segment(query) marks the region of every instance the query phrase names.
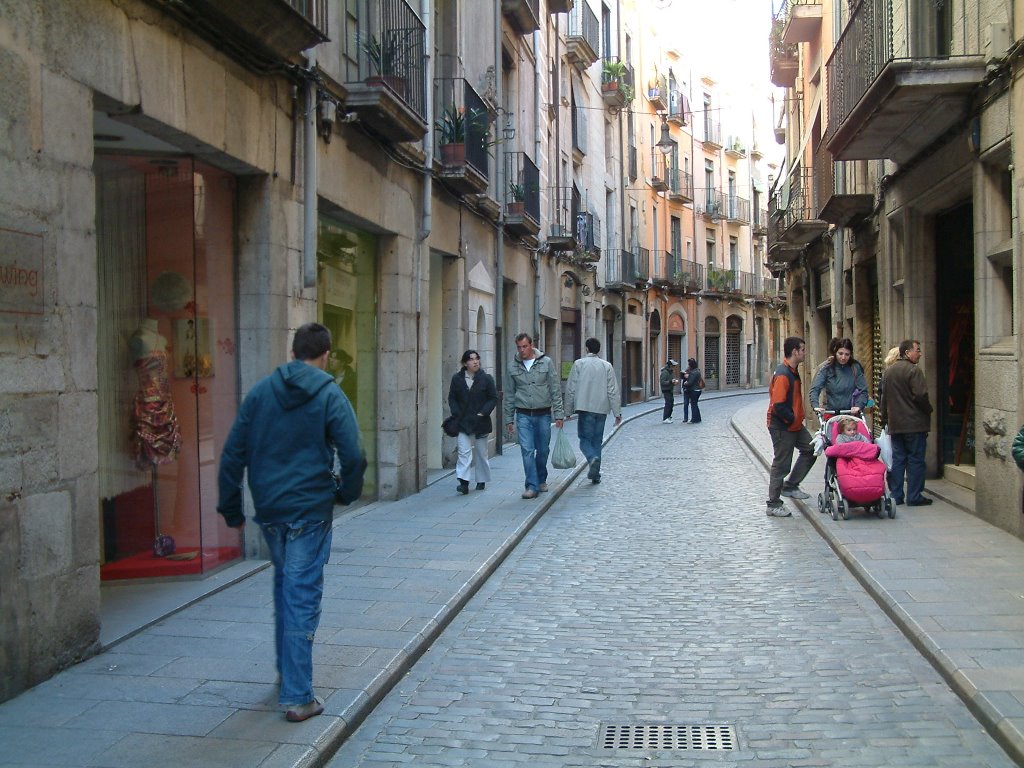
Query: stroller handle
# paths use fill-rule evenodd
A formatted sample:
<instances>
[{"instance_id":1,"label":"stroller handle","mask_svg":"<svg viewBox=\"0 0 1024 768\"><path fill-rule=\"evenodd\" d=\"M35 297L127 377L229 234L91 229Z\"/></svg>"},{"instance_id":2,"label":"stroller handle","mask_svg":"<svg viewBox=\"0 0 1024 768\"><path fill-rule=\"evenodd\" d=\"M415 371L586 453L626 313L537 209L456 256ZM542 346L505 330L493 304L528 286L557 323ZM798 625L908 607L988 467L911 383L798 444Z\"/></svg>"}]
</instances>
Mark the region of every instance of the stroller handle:
<instances>
[{"instance_id":1,"label":"stroller handle","mask_svg":"<svg viewBox=\"0 0 1024 768\"><path fill-rule=\"evenodd\" d=\"M860 417L863 411L859 409L856 413L851 409L839 410L833 411L833 410L821 407L814 407L813 409L816 413L823 414L830 414L830 416L838 416L847 415Z\"/></svg>"}]
</instances>

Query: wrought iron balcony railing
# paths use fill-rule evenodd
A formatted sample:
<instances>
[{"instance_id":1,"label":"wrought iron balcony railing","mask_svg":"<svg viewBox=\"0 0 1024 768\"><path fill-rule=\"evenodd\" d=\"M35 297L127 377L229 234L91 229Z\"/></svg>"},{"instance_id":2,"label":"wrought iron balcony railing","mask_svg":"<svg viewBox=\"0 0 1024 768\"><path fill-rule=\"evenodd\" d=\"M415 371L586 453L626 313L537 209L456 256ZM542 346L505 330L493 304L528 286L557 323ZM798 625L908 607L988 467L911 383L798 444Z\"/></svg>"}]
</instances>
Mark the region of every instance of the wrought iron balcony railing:
<instances>
[{"instance_id":1,"label":"wrought iron balcony railing","mask_svg":"<svg viewBox=\"0 0 1024 768\"><path fill-rule=\"evenodd\" d=\"M719 148L722 148L722 135L720 122L706 113L703 122L703 135L702 139L705 144L712 145Z\"/></svg>"},{"instance_id":2,"label":"wrought iron balcony railing","mask_svg":"<svg viewBox=\"0 0 1024 768\"><path fill-rule=\"evenodd\" d=\"M656 110L667 110L669 106L668 79L665 75L656 75L648 86L647 95L652 107Z\"/></svg>"},{"instance_id":3,"label":"wrought iron balcony railing","mask_svg":"<svg viewBox=\"0 0 1024 768\"><path fill-rule=\"evenodd\" d=\"M606 284L622 286L633 286L647 280L646 264L641 268L637 254L624 250L613 250L605 254L606 272Z\"/></svg>"},{"instance_id":4,"label":"wrought iron balcony railing","mask_svg":"<svg viewBox=\"0 0 1024 768\"><path fill-rule=\"evenodd\" d=\"M718 190L711 188L696 188L694 200L695 204L695 213L709 218L714 221L725 217L726 209L724 195Z\"/></svg>"},{"instance_id":5,"label":"wrought iron balcony railing","mask_svg":"<svg viewBox=\"0 0 1024 768\"><path fill-rule=\"evenodd\" d=\"M685 126L689 125L691 115L687 98L680 89L671 89L669 93L669 99L667 120L679 126Z\"/></svg>"},{"instance_id":6,"label":"wrought iron balcony railing","mask_svg":"<svg viewBox=\"0 0 1024 768\"><path fill-rule=\"evenodd\" d=\"M874 91L870 107L883 110L888 104L903 108L897 111L910 133L911 154L960 119L969 91L985 75L982 54L983 3L913 2L906 0L857 0L851 4L850 17L826 63L830 146L837 130L857 111L858 124L851 129L857 134L872 111L856 110L869 92ZM909 157L907 148L890 148L886 154L873 154L863 144L851 153L847 144L857 143L845 135L832 149L837 159L871 159L885 156L902 162ZM886 114L877 131L893 136L891 116ZM901 135L899 143L908 144L908 138Z\"/></svg>"},{"instance_id":7,"label":"wrought iron balcony railing","mask_svg":"<svg viewBox=\"0 0 1024 768\"><path fill-rule=\"evenodd\" d=\"M690 260L682 259L678 261L677 270L673 276L673 283L687 292L692 293L696 293L704 289L705 283L705 269L704 265Z\"/></svg>"},{"instance_id":8,"label":"wrought iron balcony railing","mask_svg":"<svg viewBox=\"0 0 1024 768\"><path fill-rule=\"evenodd\" d=\"M379 0L369 17L367 25L359 29L348 53L349 58L356 61L355 78L350 78L350 82L385 87L391 92L420 118L424 117L426 100L424 76L425 26L405 0Z\"/></svg>"},{"instance_id":9,"label":"wrought iron balcony railing","mask_svg":"<svg viewBox=\"0 0 1024 768\"><path fill-rule=\"evenodd\" d=\"M677 270L677 259L675 255L668 251L658 250L653 252L654 264L654 270L652 276L653 280L660 283L670 283Z\"/></svg>"},{"instance_id":10,"label":"wrought iron balcony railing","mask_svg":"<svg viewBox=\"0 0 1024 768\"><path fill-rule=\"evenodd\" d=\"M540 218L540 203L539 170L537 166L525 152L506 152L506 177L509 186L505 210L506 228L520 234L536 235L539 230Z\"/></svg>"},{"instance_id":11,"label":"wrought iron balcony railing","mask_svg":"<svg viewBox=\"0 0 1024 768\"><path fill-rule=\"evenodd\" d=\"M489 171L490 149L490 119L486 104L468 81L462 78L437 78L435 82L435 112L439 117L435 125L435 147L441 156L445 145L464 145L464 163L477 171L486 181Z\"/></svg>"},{"instance_id":12,"label":"wrought iron balcony railing","mask_svg":"<svg viewBox=\"0 0 1024 768\"><path fill-rule=\"evenodd\" d=\"M669 188L669 195L670 199L687 202L692 201L694 196L693 179L692 174L675 167L668 168Z\"/></svg>"},{"instance_id":13,"label":"wrought iron balcony railing","mask_svg":"<svg viewBox=\"0 0 1024 768\"><path fill-rule=\"evenodd\" d=\"M657 191L666 191L668 188L668 168L666 155L656 149L651 149L651 167L650 185Z\"/></svg>"},{"instance_id":14,"label":"wrought iron balcony railing","mask_svg":"<svg viewBox=\"0 0 1024 768\"><path fill-rule=\"evenodd\" d=\"M746 199L733 195L725 195L724 198L726 218L730 221L743 224L750 223L751 218L750 213L750 201Z\"/></svg>"},{"instance_id":15,"label":"wrought iron balcony railing","mask_svg":"<svg viewBox=\"0 0 1024 768\"><path fill-rule=\"evenodd\" d=\"M596 15L586 2L581 2L570 10L568 17L566 44L566 54L576 66L583 68L588 67L598 59L600 48L600 24Z\"/></svg>"}]
</instances>

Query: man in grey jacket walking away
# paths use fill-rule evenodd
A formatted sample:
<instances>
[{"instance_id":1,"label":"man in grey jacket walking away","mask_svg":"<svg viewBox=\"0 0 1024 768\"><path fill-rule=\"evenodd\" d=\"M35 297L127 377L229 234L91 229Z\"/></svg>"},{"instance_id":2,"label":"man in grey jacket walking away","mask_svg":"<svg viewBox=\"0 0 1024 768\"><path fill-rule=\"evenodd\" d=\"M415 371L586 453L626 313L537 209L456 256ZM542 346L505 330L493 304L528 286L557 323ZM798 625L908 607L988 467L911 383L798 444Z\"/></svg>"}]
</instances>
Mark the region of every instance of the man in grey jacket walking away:
<instances>
[{"instance_id":1,"label":"man in grey jacket walking away","mask_svg":"<svg viewBox=\"0 0 1024 768\"><path fill-rule=\"evenodd\" d=\"M601 453L604 429L609 410L614 414L616 426L621 425L621 407L617 382L612 365L598 356L601 346L598 339L591 337L584 342L587 354L574 362L566 386L565 409L571 419L573 412L579 413L579 422L577 430L580 448L589 465L588 478L595 484L600 482Z\"/></svg>"},{"instance_id":2,"label":"man in grey jacket walking away","mask_svg":"<svg viewBox=\"0 0 1024 768\"><path fill-rule=\"evenodd\" d=\"M521 498L533 499L541 492L547 491L547 462L549 451L551 421L553 416L559 429L563 427L563 411L559 376L554 361L534 346L530 334L520 333L515 338L517 353L509 367L503 406L504 417L510 439L516 431L522 454L525 476L525 489Z\"/></svg>"}]
</instances>

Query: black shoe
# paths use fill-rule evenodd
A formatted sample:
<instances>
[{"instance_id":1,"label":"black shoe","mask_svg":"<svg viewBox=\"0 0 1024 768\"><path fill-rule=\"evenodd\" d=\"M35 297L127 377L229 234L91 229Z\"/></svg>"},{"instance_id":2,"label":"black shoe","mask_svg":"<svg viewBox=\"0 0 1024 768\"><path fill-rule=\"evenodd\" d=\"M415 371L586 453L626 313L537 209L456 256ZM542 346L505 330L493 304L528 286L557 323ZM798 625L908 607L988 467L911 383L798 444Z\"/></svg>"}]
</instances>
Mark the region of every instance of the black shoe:
<instances>
[{"instance_id":1,"label":"black shoe","mask_svg":"<svg viewBox=\"0 0 1024 768\"><path fill-rule=\"evenodd\" d=\"M703 420L699 419L696 419L692 420L688 423L695 424L701 423L701 421Z\"/></svg>"},{"instance_id":2,"label":"black shoe","mask_svg":"<svg viewBox=\"0 0 1024 768\"><path fill-rule=\"evenodd\" d=\"M457 492L464 495L469 493L469 485L467 480L459 479L458 481Z\"/></svg>"},{"instance_id":3,"label":"black shoe","mask_svg":"<svg viewBox=\"0 0 1024 768\"><path fill-rule=\"evenodd\" d=\"M907 506L917 507L918 506L925 506L933 504L933 499L924 497L920 498L922 499L907 502Z\"/></svg>"},{"instance_id":4,"label":"black shoe","mask_svg":"<svg viewBox=\"0 0 1024 768\"><path fill-rule=\"evenodd\" d=\"M485 483L479 481L476 485L476 489L477 491L481 491L485 489Z\"/></svg>"},{"instance_id":5,"label":"black shoe","mask_svg":"<svg viewBox=\"0 0 1024 768\"><path fill-rule=\"evenodd\" d=\"M601 459L596 457L590 461L587 477L593 482L599 482L600 474Z\"/></svg>"}]
</instances>

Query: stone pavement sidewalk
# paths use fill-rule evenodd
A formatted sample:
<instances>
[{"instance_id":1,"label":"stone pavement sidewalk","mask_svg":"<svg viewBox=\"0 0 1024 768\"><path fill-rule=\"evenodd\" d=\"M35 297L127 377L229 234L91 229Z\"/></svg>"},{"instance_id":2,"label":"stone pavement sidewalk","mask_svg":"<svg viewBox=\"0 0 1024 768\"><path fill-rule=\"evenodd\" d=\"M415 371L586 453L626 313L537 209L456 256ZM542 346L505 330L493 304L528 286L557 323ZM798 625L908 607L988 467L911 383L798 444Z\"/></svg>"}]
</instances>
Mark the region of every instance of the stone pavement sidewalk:
<instances>
[{"instance_id":1,"label":"stone pavement sidewalk","mask_svg":"<svg viewBox=\"0 0 1024 768\"><path fill-rule=\"evenodd\" d=\"M1024 541L973 516L974 494L946 481L928 479L925 492L936 502L928 507L897 506L895 520L881 519L858 508L849 519L836 521L818 511L816 497L823 488L824 459L819 459L801 487L813 496L804 503L786 498L810 521L856 577L917 648L929 660L982 723L1016 762L1024 767ZM742 407L732 418L733 428L768 469L774 455L765 423L765 406L760 403ZM767 524L791 524L787 519L765 518Z\"/></svg>"},{"instance_id":2,"label":"stone pavement sidewalk","mask_svg":"<svg viewBox=\"0 0 1024 768\"><path fill-rule=\"evenodd\" d=\"M372 503L343 514L335 522L331 560L326 569L322 619L315 647L315 686L327 705L323 715L298 724L286 723L276 702L271 569L265 569L156 622L92 658L65 671L0 706L0 766L132 766L169 764L179 766L317 766L326 759L409 669L558 496L585 468L582 459L574 470L551 470L550 491L531 501L522 500L523 472L518 445L507 445L504 454L491 459L493 477L485 491L458 496L453 474L400 501ZM661 398L623 408L624 421L661 409ZM745 390L705 394L704 400L752 394ZM576 448L576 419L566 422L566 433ZM605 439L614 431L614 419L608 418Z\"/></svg>"}]
</instances>

